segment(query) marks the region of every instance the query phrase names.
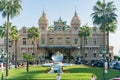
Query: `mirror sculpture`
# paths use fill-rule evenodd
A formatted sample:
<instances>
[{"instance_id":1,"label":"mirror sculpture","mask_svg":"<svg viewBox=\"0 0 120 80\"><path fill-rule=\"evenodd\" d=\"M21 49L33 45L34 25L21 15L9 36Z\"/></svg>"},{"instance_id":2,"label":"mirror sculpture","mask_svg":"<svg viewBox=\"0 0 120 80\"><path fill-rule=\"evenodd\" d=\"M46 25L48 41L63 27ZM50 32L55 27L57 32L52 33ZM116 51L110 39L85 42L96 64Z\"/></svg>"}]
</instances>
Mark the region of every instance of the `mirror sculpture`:
<instances>
[{"instance_id":1,"label":"mirror sculpture","mask_svg":"<svg viewBox=\"0 0 120 80\"><path fill-rule=\"evenodd\" d=\"M46 63L42 65L45 66L49 66L50 68L48 71L48 73L63 73L63 67L66 66L70 66L70 64L66 63L62 63L63 59L63 54L58 51L53 55L51 56L53 57L51 57L53 61L53 63Z\"/></svg>"}]
</instances>

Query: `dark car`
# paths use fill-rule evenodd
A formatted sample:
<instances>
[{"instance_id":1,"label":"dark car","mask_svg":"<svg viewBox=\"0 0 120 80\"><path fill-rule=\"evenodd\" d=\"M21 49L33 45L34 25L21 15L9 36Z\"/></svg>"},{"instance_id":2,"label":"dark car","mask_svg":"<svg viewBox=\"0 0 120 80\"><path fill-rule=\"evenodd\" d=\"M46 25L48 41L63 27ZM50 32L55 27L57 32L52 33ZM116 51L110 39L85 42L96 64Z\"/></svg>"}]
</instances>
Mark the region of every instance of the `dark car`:
<instances>
[{"instance_id":1,"label":"dark car","mask_svg":"<svg viewBox=\"0 0 120 80\"><path fill-rule=\"evenodd\" d=\"M92 61L91 64L92 66L103 67L104 63L103 65L103 61L99 60L95 60L97 61Z\"/></svg>"},{"instance_id":2,"label":"dark car","mask_svg":"<svg viewBox=\"0 0 120 80\"><path fill-rule=\"evenodd\" d=\"M95 64L96 64L98 60L92 60L90 64L91 66L95 66Z\"/></svg>"},{"instance_id":3,"label":"dark car","mask_svg":"<svg viewBox=\"0 0 120 80\"><path fill-rule=\"evenodd\" d=\"M120 63L117 62L116 65L115 63L113 68L119 70L120 70Z\"/></svg>"}]
</instances>

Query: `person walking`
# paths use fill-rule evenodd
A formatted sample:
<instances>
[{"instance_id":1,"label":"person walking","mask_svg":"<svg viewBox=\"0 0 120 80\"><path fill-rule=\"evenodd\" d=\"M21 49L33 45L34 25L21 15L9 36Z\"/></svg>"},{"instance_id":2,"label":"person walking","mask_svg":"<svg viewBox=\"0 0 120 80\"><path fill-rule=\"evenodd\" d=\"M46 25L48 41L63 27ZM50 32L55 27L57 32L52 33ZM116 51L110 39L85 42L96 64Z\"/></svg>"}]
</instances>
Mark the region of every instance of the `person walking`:
<instances>
[{"instance_id":1,"label":"person walking","mask_svg":"<svg viewBox=\"0 0 120 80\"><path fill-rule=\"evenodd\" d=\"M95 80L95 78L92 74L91 80Z\"/></svg>"},{"instance_id":2,"label":"person walking","mask_svg":"<svg viewBox=\"0 0 120 80\"><path fill-rule=\"evenodd\" d=\"M56 80L61 80L61 77L59 73L58 73L56 77Z\"/></svg>"}]
</instances>

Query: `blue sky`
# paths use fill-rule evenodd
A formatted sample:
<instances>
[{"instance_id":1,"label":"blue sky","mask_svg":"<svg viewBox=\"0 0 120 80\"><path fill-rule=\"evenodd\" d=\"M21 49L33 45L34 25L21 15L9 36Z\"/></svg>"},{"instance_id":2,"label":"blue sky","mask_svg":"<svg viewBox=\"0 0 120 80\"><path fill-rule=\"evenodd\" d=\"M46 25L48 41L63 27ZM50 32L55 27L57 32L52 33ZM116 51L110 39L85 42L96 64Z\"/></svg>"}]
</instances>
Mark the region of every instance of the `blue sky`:
<instances>
[{"instance_id":1,"label":"blue sky","mask_svg":"<svg viewBox=\"0 0 120 80\"><path fill-rule=\"evenodd\" d=\"M52 25L54 21L59 19L59 17L61 17L63 21L67 21L68 26L69 25L72 18L74 14L75 10L75 8L77 12L81 21L81 25L83 25L87 23L89 26L93 26L92 21L92 19L90 15L93 11L92 9L95 4L97 0L22 0L22 5L23 11L22 9L19 16L17 16L11 20L13 25L19 26L18 27L18 29L22 29L20 28L24 26L30 27L34 25L34 26L38 27L38 20L42 14L43 10L44 10L48 19L49 23L49 25ZM114 47L114 52L116 55L120 55L119 51L120 47L120 36L119 38L120 32L120 7L119 3L120 5L120 0L106 0L106 2L109 1L114 1L115 4L118 10L116 12L118 16L118 27L115 33L110 34L110 45L113 45ZM0 25L2 25L6 19L3 19L0 15Z\"/></svg>"}]
</instances>

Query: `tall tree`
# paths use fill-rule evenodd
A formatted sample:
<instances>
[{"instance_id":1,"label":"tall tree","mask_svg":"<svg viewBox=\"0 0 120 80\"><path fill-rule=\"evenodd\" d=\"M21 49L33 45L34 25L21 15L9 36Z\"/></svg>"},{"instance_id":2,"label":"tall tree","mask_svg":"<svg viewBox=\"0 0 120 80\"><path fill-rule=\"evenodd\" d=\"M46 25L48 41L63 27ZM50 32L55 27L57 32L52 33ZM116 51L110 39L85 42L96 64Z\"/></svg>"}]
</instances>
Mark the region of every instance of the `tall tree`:
<instances>
[{"instance_id":1,"label":"tall tree","mask_svg":"<svg viewBox=\"0 0 120 80\"><path fill-rule=\"evenodd\" d=\"M105 30L107 35L106 38L107 36L107 54L109 55L108 60L109 63L109 58L111 54L108 53L110 53L109 50L109 32L114 33L117 27L117 22L112 22L107 25ZM111 57L110 60L111 62Z\"/></svg>"},{"instance_id":2,"label":"tall tree","mask_svg":"<svg viewBox=\"0 0 120 80\"><path fill-rule=\"evenodd\" d=\"M116 9L114 4L112 3L114 2L111 2L105 3L105 0L103 0L103 4L101 1L97 1L95 6L93 7L93 11L94 11L91 15L93 20L93 24L98 25L100 28L101 32L103 32L103 49L106 49L106 44L105 46L106 42L105 36L107 35L107 51L109 54L109 32L114 32L116 28L117 18L116 20L117 14L116 16L115 11L118 9Z\"/></svg>"},{"instance_id":3,"label":"tall tree","mask_svg":"<svg viewBox=\"0 0 120 80\"><path fill-rule=\"evenodd\" d=\"M29 27L27 31L28 33L28 39L32 40L33 48L33 53L35 56L36 58L36 55L34 51L36 50L34 50L35 48L34 49L35 45L37 45L37 39L38 41L40 38L40 32L38 28L33 26L30 28ZM35 44L35 43L36 43L36 44Z\"/></svg>"},{"instance_id":4,"label":"tall tree","mask_svg":"<svg viewBox=\"0 0 120 80\"><path fill-rule=\"evenodd\" d=\"M15 52L14 50L15 54L14 57L15 55L14 63L15 61L15 68L17 68L17 43L20 38L20 36L16 26L11 26L10 31L10 38L15 44Z\"/></svg>"},{"instance_id":5,"label":"tall tree","mask_svg":"<svg viewBox=\"0 0 120 80\"><path fill-rule=\"evenodd\" d=\"M9 22L9 29L10 27L9 35L9 39L13 41L14 43L15 41L15 52L14 50L15 54L15 68L17 68L17 42L20 38L20 35L19 34L16 26L12 26L11 22L10 24ZM0 36L3 38L5 38L7 31L6 32L7 28L7 22L4 22L6 23L2 25L4 26L0 26Z\"/></svg>"},{"instance_id":6,"label":"tall tree","mask_svg":"<svg viewBox=\"0 0 120 80\"><path fill-rule=\"evenodd\" d=\"M83 51L84 51L85 54L85 42L87 37L89 37L91 35L91 28L88 26L87 25L84 25L82 27L80 27L78 34L81 39L80 39L81 40L80 48L81 48L81 54L83 54ZM84 49L82 48L82 40L84 40ZM82 50L84 50L82 51Z\"/></svg>"},{"instance_id":7,"label":"tall tree","mask_svg":"<svg viewBox=\"0 0 120 80\"><path fill-rule=\"evenodd\" d=\"M78 35L80 38L80 54L83 54L83 46L82 48L83 44L82 46L83 42L83 36L84 38L83 28L81 26L79 29Z\"/></svg>"},{"instance_id":8,"label":"tall tree","mask_svg":"<svg viewBox=\"0 0 120 80\"><path fill-rule=\"evenodd\" d=\"M12 18L20 13L20 11L22 8L20 4L21 2L21 0L0 0L0 11L2 14L3 19L4 18L7 17L7 27L6 40L6 52L9 53L8 49L9 39L9 22L10 18ZM8 55L7 53L6 64L6 76L8 76Z\"/></svg>"},{"instance_id":9,"label":"tall tree","mask_svg":"<svg viewBox=\"0 0 120 80\"><path fill-rule=\"evenodd\" d=\"M116 20L117 14L116 16L115 11L118 9L116 9L114 4L112 3L114 2L111 2L105 3L105 0L103 0L103 4L101 1L97 1L95 6L93 7L93 11L94 11L91 15L93 20L93 24L98 25L100 28L101 32L103 32L103 50L104 50L108 51L106 52L109 53L109 32L111 32L115 31L116 27L117 19ZM104 60L106 60L106 55L104 52ZM103 70L103 72L104 80L105 80L105 74ZM106 45L106 34L107 36L107 48ZM108 58L108 68L109 66L109 56Z\"/></svg>"}]
</instances>

